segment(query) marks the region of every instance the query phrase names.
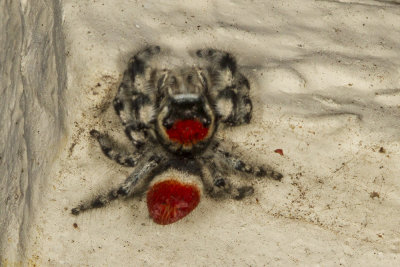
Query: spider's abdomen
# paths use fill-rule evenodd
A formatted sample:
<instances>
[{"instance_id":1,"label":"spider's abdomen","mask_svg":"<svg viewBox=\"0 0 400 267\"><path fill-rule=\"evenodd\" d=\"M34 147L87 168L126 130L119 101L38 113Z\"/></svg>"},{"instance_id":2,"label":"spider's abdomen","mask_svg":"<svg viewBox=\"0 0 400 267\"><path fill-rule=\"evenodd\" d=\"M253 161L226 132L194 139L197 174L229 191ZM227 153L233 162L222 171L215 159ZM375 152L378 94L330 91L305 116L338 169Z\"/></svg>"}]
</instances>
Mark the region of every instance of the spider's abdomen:
<instances>
[{"instance_id":1,"label":"spider's abdomen","mask_svg":"<svg viewBox=\"0 0 400 267\"><path fill-rule=\"evenodd\" d=\"M175 180L167 180L154 184L147 194L147 201L149 213L150 215L156 223L164 225L173 223L183 218L196 208L200 201L200 190L194 185L181 183Z\"/></svg>"}]
</instances>

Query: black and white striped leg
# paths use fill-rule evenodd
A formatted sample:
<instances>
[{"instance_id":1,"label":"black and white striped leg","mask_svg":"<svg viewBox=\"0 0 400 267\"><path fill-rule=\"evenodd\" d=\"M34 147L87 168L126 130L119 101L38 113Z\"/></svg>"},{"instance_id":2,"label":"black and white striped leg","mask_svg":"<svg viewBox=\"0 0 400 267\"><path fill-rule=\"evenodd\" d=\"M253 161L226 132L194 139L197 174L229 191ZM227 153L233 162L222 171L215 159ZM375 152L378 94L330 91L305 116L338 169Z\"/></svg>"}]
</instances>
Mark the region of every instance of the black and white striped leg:
<instances>
[{"instance_id":1,"label":"black and white striped leg","mask_svg":"<svg viewBox=\"0 0 400 267\"><path fill-rule=\"evenodd\" d=\"M148 90L152 87L150 83L151 77L151 69L149 66L148 62L151 58L160 53L160 46L149 46L139 52L129 60L128 68L125 72L117 94L113 102L114 108L120 118L122 123L126 128L126 134L131 139L135 146L139 147L143 144L144 136L144 132L154 115L154 108L155 96Z\"/></svg>"},{"instance_id":2,"label":"black and white striped leg","mask_svg":"<svg viewBox=\"0 0 400 267\"><path fill-rule=\"evenodd\" d=\"M152 46L148 46L142 50L137 53L136 55L131 58L128 64L128 70L130 73L132 82L133 81L135 81L136 76L144 74L147 63L151 58L160 53L161 50L159 45L152 45Z\"/></svg>"},{"instance_id":3,"label":"black and white striped leg","mask_svg":"<svg viewBox=\"0 0 400 267\"><path fill-rule=\"evenodd\" d=\"M114 200L118 198L126 198L134 195L141 192L148 183L150 178L151 180L154 171L159 165L161 158L153 156L142 166L138 166L136 169L119 187L112 190L108 194L101 195L74 208L70 211L73 215L77 215L82 212L91 209L99 208L104 206Z\"/></svg>"},{"instance_id":4,"label":"black and white striped leg","mask_svg":"<svg viewBox=\"0 0 400 267\"><path fill-rule=\"evenodd\" d=\"M198 57L208 60L211 64L212 75L217 83L214 85L216 101L216 108L221 118L221 121L232 126L240 125L245 123L249 123L251 119L252 109L252 103L249 96L250 85L247 78L237 70L237 65L235 57L228 52L212 49L203 49L196 52Z\"/></svg>"},{"instance_id":5,"label":"black and white striped leg","mask_svg":"<svg viewBox=\"0 0 400 267\"><path fill-rule=\"evenodd\" d=\"M280 181L282 178L284 176L280 173L274 170L271 167L267 166L263 167L255 166L250 165L246 163L239 158L229 153L218 148L217 147L216 152L223 157L228 165L238 171L246 173L251 174L258 177L265 177L272 178L272 179Z\"/></svg>"},{"instance_id":6,"label":"black and white striped leg","mask_svg":"<svg viewBox=\"0 0 400 267\"><path fill-rule=\"evenodd\" d=\"M216 198L230 197L239 200L245 197L252 195L254 191L253 187L249 186L237 187L233 186L227 178L223 171L223 167L216 164L212 162L205 162L202 169L201 176L204 185L207 192L211 197Z\"/></svg>"},{"instance_id":7,"label":"black and white striped leg","mask_svg":"<svg viewBox=\"0 0 400 267\"><path fill-rule=\"evenodd\" d=\"M140 158L141 158L141 154L137 152L133 153L129 153L125 151L122 151L115 143L115 142L111 140L109 136L105 134L102 134L96 130L91 130L90 133L92 137L96 138L104 154L109 158L115 161L121 165L128 167L134 167L137 163Z\"/></svg>"},{"instance_id":8,"label":"black and white striped leg","mask_svg":"<svg viewBox=\"0 0 400 267\"><path fill-rule=\"evenodd\" d=\"M210 161L203 161L200 163L202 167L201 170L201 176L200 174L206 192L211 196L215 198L222 197L228 193L230 189L230 184L226 179L222 173L218 170L214 163L210 163Z\"/></svg>"},{"instance_id":9,"label":"black and white striped leg","mask_svg":"<svg viewBox=\"0 0 400 267\"><path fill-rule=\"evenodd\" d=\"M144 130L147 128L145 125L140 123L141 124L131 124L126 126L125 128L125 132L126 136L130 139L134 146L138 149L142 148L144 146L145 142L143 141L145 138Z\"/></svg>"},{"instance_id":10,"label":"black and white striped leg","mask_svg":"<svg viewBox=\"0 0 400 267\"><path fill-rule=\"evenodd\" d=\"M209 49L201 49L196 51L196 55L201 58L203 58L213 63L217 63L217 68L223 70L227 69L228 70L232 73L231 76L235 73L237 69L237 65L236 60L230 53L224 51L213 49L207 48Z\"/></svg>"}]
</instances>

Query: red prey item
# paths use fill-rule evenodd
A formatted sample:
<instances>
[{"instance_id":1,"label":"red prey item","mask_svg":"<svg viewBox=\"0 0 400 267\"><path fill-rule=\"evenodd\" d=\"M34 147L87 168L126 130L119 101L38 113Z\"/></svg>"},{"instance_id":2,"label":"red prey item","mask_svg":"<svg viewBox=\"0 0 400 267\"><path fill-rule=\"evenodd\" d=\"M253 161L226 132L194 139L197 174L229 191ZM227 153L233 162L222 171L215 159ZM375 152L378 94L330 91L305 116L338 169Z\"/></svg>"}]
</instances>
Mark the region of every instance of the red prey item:
<instances>
[{"instance_id":1,"label":"red prey item","mask_svg":"<svg viewBox=\"0 0 400 267\"><path fill-rule=\"evenodd\" d=\"M200 191L195 185L189 184L184 184L175 180L166 180L154 184L147 193L147 204L149 213L155 223L163 225L174 223L189 214L192 210L196 208L200 200Z\"/></svg>"},{"instance_id":2,"label":"red prey item","mask_svg":"<svg viewBox=\"0 0 400 267\"><path fill-rule=\"evenodd\" d=\"M198 120L191 119L189 120L176 120L172 127L166 131L171 141L174 141L184 145L195 144L200 141L204 139L207 135L209 129L203 126L203 124Z\"/></svg>"}]
</instances>

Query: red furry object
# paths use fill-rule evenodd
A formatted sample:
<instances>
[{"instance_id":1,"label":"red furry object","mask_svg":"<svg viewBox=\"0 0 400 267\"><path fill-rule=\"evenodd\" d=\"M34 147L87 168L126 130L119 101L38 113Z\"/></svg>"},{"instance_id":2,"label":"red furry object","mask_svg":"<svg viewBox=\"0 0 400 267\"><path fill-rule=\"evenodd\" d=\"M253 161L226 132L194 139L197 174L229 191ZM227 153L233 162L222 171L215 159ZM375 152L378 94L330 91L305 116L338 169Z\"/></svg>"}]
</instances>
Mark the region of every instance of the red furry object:
<instances>
[{"instance_id":1,"label":"red furry object","mask_svg":"<svg viewBox=\"0 0 400 267\"><path fill-rule=\"evenodd\" d=\"M190 213L194 209L196 208L200 200L200 191L195 185L187 184L183 184L175 180L167 180L154 184L147 193L147 202L149 213L155 222L162 225L171 224L181 219Z\"/></svg>"},{"instance_id":2,"label":"red furry object","mask_svg":"<svg viewBox=\"0 0 400 267\"><path fill-rule=\"evenodd\" d=\"M166 131L170 139L170 140L178 142L181 144L195 144L202 140L206 137L208 132L208 128L204 127L200 121L196 120L177 120L171 128Z\"/></svg>"}]
</instances>

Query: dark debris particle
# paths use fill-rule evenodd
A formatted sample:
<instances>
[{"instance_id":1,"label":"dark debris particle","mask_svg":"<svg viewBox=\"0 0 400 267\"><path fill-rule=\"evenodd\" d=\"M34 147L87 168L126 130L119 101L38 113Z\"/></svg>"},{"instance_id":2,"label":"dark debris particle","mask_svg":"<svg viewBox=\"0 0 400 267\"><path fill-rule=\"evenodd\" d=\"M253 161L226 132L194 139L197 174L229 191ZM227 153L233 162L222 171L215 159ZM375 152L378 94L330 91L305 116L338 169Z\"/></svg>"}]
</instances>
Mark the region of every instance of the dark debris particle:
<instances>
[{"instance_id":1,"label":"dark debris particle","mask_svg":"<svg viewBox=\"0 0 400 267\"><path fill-rule=\"evenodd\" d=\"M92 137L98 138L100 135L100 133L96 130L92 129L89 133Z\"/></svg>"},{"instance_id":2,"label":"dark debris particle","mask_svg":"<svg viewBox=\"0 0 400 267\"><path fill-rule=\"evenodd\" d=\"M78 208L73 208L71 211L72 214L74 215L78 215L80 212Z\"/></svg>"},{"instance_id":3,"label":"dark debris particle","mask_svg":"<svg viewBox=\"0 0 400 267\"><path fill-rule=\"evenodd\" d=\"M382 147L380 147L379 152L380 153L386 153L386 150Z\"/></svg>"},{"instance_id":4,"label":"dark debris particle","mask_svg":"<svg viewBox=\"0 0 400 267\"><path fill-rule=\"evenodd\" d=\"M77 223L73 223L73 227L75 228L79 228L78 227Z\"/></svg>"},{"instance_id":5,"label":"dark debris particle","mask_svg":"<svg viewBox=\"0 0 400 267\"><path fill-rule=\"evenodd\" d=\"M275 180L280 181L281 181L283 177L283 175L279 173L280 174L278 174L272 178Z\"/></svg>"},{"instance_id":6,"label":"dark debris particle","mask_svg":"<svg viewBox=\"0 0 400 267\"><path fill-rule=\"evenodd\" d=\"M374 199L375 197L380 198L380 194L378 192L374 191L370 193L370 198Z\"/></svg>"}]
</instances>

